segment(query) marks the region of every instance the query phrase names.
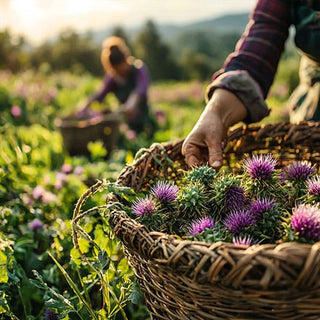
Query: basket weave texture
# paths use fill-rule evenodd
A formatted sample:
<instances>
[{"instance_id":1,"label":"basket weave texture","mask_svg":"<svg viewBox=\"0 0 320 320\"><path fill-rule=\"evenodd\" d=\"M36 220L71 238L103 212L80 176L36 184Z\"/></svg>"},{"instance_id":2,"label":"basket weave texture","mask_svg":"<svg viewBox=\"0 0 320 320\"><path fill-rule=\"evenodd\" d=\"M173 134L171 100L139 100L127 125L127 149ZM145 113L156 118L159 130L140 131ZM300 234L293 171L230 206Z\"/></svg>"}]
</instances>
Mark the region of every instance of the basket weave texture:
<instances>
[{"instance_id":1,"label":"basket weave texture","mask_svg":"<svg viewBox=\"0 0 320 320\"><path fill-rule=\"evenodd\" d=\"M157 232L150 232L147 228L120 211L114 210L110 217L110 223L117 237L121 240L125 252L134 270L144 294L148 309L153 319L186 319L190 320L227 319L320 319L320 242L313 245L290 242L286 243L245 246L238 246L228 243L207 243L198 241L178 240L175 236ZM272 153L279 160L280 166L295 160L307 160L317 163L320 159L320 123L303 123L296 125L285 123L279 123L274 125L238 127L230 132L225 157L225 164L236 166L239 161L253 152L258 153ZM153 179L160 176L165 177L172 174L172 167L167 164L173 160L179 168L188 168L180 151L182 140L171 143L155 144L148 149L142 150L132 165L128 165L121 173L117 181L119 185L133 187L138 193Z\"/></svg>"}]
</instances>

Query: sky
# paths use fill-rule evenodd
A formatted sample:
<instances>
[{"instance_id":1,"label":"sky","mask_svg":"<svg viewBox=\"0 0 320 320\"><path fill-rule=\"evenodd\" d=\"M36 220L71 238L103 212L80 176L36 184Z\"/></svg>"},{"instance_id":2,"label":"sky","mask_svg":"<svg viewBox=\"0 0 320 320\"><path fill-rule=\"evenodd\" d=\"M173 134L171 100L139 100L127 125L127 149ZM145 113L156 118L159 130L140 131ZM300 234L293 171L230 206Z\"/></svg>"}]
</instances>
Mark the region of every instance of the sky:
<instances>
[{"instance_id":1,"label":"sky","mask_svg":"<svg viewBox=\"0 0 320 320\"><path fill-rule=\"evenodd\" d=\"M126 28L143 24L146 20L151 19L158 24L170 23L171 24L180 24L198 21L213 18L225 14L248 12L253 8L256 0L137 0L0 0L0 30L7 28L13 33L25 36L32 44L37 44L65 29L70 27L78 31L94 30L114 27L119 26Z\"/></svg>"}]
</instances>

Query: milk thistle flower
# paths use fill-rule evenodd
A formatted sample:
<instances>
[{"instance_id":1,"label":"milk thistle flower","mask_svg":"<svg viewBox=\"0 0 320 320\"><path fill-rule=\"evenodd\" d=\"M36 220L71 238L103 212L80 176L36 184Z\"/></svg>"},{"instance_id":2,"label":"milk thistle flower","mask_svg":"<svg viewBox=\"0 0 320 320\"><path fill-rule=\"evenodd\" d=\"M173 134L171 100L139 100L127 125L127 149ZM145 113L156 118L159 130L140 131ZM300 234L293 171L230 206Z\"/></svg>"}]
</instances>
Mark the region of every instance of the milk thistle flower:
<instances>
[{"instance_id":1,"label":"milk thistle flower","mask_svg":"<svg viewBox=\"0 0 320 320\"><path fill-rule=\"evenodd\" d=\"M287 180L291 181L302 180L306 180L312 176L315 172L315 169L310 162L304 161L296 161L291 164L285 167L282 174L284 179Z\"/></svg>"},{"instance_id":2,"label":"milk thistle flower","mask_svg":"<svg viewBox=\"0 0 320 320\"><path fill-rule=\"evenodd\" d=\"M299 232L299 235L306 238L306 239L318 241L320 240L320 210L317 206L306 205L304 204L299 206L293 210L293 214L291 218L292 228L295 231Z\"/></svg>"},{"instance_id":3,"label":"milk thistle flower","mask_svg":"<svg viewBox=\"0 0 320 320\"><path fill-rule=\"evenodd\" d=\"M38 229L39 229L43 228L44 224L43 223L40 219L36 218L34 219L30 222L28 226L29 226L30 230L35 231Z\"/></svg>"},{"instance_id":4,"label":"milk thistle flower","mask_svg":"<svg viewBox=\"0 0 320 320\"><path fill-rule=\"evenodd\" d=\"M173 201L177 198L177 194L179 190L177 186L172 184L166 183L162 181L158 181L155 186L151 188L151 193L161 202L165 204L167 204Z\"/></svg>"},{"instance_id":5,"label":"milk thistle flower","mask_svg":"<svg viewBox=\"0 0 320 320\"><path fill-rule=\"evenodd\" d=\"M155 203L151 196L147 196L144 198L138 198L132 205L132 210L135 215L139 216L143 216L151 214L155 212L156 208Z\"/></svg>"},{"instance_id":6,"label":"milk thistle flower","mask_svg":"<svg viewBox=\"0 0 320 320\"><path fill-rule=\"evenodd\" d=\"M235 185L234 185L227 189L226 196L226 207L228 211L232 211L236 210L241 209L245 201L245 197L244 190L242 187Z\"/></svg>"},{"instance_id":7,"label":"milk thistle flower","mask_svg":"<svg viewBox=\"0 0 320 320\"><path fill-rule=\"evenodd\" d=\"M251 178L255 179L259 179L266 180L270 178L275 169L277 162L272 156L271 154L263 155L258 155L254 154L251 158L245 160L244 163L244 167L251 177Z\"/></svg>"},{"instance_id":8,"label":"milk thistle flower","mask_svg":"<svg viewBox=\"0 0 320 320\"><path fill-rule=\"evenodd\" d=\"M232 239L232 243L235 245L239 246L244 245L249 246L253 244L253 239L249 236L245 236L243 237L239 236L237 237L233 237Z\"/></svg>"},{"instance_id":9,"label":"milk thistle flower","mask_svg":"<svg viewBox=\"0 0 320 320\"><path fill-rule=\"evenodd\" d=\"M312 195L316 196L320 196L320 177L318 176L316 177L314 177L307 180L306 183L308 190L309 194Z\"/></svg>"},{"instance_id":10,"label":"milk thistle flower","mask_svg":"<svg viewBox=\"0 0 320 320\"><path fill-rule=\"evenodd\" d=\"M262 216L265 212L272 210L275 208L275 200L266 198L261 198L263 199L258 199L251 203L250 208L249 206L249 211L254 218L258 218Z\"/></svg>"},{"instance_id":11,"label":"milk thistle flower","mask_svg":"<svg viewBox=\"0 0 320 320\"><path fill-rule=\"evenodd\" d=\"M209 217L203 217L192 222L189 229L189 233L193 236L195 236L202 233L205 229L213 229L215 225L214 219Z\"/></svg>"},{"instance_id":12,"label":"milk thistle flower","mask_svg":"<svg viewBox=\"0 0 320 320\"><path fill-rule=\"evenodd\" d=\"M199 183L208 188L213 182L217 173L215 169L212 168L207 165L203 165L203 166L196 167L191 170L186 177L186 181L193 183Z\"/></svg>"},{"instance_id":13,"label":"milk thistle flower","mask_svg":"<svg viewBox=\"0 0 320 320\"><path fill-rule=\"evenodd\" d=\"M176 201L179 206L179 208L183 214L187 215L189 218L196 215L200 214L207 209L208 201L208 196L206 193L202 184L197 183L195 184L189 184L179 190Z\"/></svg>"},{"instance_id":14,"label":"milk thistle flower","mask_svg":"<svg viewBox=\"0 0 320 320\"><path fill-rule=\"evenodd\" d=\"M226 218L224 221L224 225L231 233L238 234L244 230L245 228L250 226L254 224L255 220L249 212L245 211L234 211L236 212L231 212Z\"/></svg>"}]
</instances>

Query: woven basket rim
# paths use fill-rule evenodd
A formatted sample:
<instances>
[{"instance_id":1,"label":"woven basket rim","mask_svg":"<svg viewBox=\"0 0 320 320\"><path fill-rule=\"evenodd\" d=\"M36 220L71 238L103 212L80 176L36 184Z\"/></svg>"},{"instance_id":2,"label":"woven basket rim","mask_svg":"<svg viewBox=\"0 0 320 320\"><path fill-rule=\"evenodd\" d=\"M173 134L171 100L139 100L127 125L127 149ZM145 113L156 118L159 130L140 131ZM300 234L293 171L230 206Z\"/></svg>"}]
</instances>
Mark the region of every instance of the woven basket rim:
<instances>
[{"instance_id":1,"label":"woven basket rim","mask_svg":"<svg viewBox=\"0 0 320 320\"><path fill-rule=\"evenodd\" d=\"M110 217L111 225L115 233L121 240L126 249L131 251L149 261L177 270L182 266L183 272L193 278L200 275L202 271L197 267L199 274L195 275L192 266L187 265L195 258L200 264L219 256L220 252L230 252L221 254L226 264L235 265L246 265L250 259L254 259L267 269L278 269L277 263L273 264L274 260L284 264L298 266L300 273L294 281L290 283L289 288L306 288L312 279L309 268L314 262L320 260L320 241L313 244L294 242L282 242L266 244L255 244L250 246L238 245L226 242L219 242L211 243L195 240L179 239L174 235L162 232L151 231L145 226L125 213L117 210L113 210ZM167 150L173 145L181 151L182 139L171 142L153 144L134 160L132 164L126 166L120 174L117 181L119 185L126 186L123 179L126 175L130 176L134 168L142 163L151 163L154 150ZM289 124L283 122L276 125L252 126L245 126L234 129L229 135L229 139L237 139L237 135L243 131L260 129L257 135L262 136L262 131L266 128L277 129ZM240 285L243 277L242 270L236 267L236 270L231 271L223 280L223 284L230 283L235 286ZM261 280L261 287L265 289L273 288L268 278L268 271ZM302 128L315 128L320 133L319 123L301 123ZM296 133L291 128L301 128L290 124L287 142L290 143L290 134ZM221 281L211 274L209 268L209 278L216 283Z\"/></svg>"},{"instance_id":2,"label":"woven basket rim","mask_svg":"<svg viewBox=\"0 0 320 320\"><path fill-rule=\"evenodd\" d=\"M76 129L89 127L94 126L100 124L113 122L115 123L119 122L119 115L117 112L113 112L109 111L110 112L105 112L92 118L82 119L73 118L71 119L67 117L63 118L57 118L55 119L55 123L58 128L65 129Z\"/></svg>"},{"instance_id":3,"label":"woven basket rim","mask_svg":"<svg viewBox=\"0 0 320 320\"><path fill-rule=\"evenodd\" d=\"M127 165L120 173L118 177L117 184L122 175L127 171L129 167L135 167L138 163L143 162L145 158L149 157L152 152L152 150L161 146L166 149L173 144L182 145L185 139L181 138L177 140L160 143L154 143L148 148L142 148L145 152L143 155L135 159L132 164ZM294 243L299 246L304 247L310 247L319 245L320 241L313 244L309 244L297 242L293 241L289 242L269 244L255 244L250 246L244 245L235 245L231 243L218 241L223 244L224 244L228 247L236 248L240 250L246 250L250 247L261 247L265 246L269 247L271 245L275 247L279 246L283 246L288 243ZM133 220L142 227L146 228L150 234L157 234L164 237L171 237L179 243L184 242L201 243L205 245L210 244L203 241L190 240L178 239L174 235L162 232L151 231L147 227L140 223L136 220L128 216L128 219ZM288 125L295 126L287 122L283 122L275 124L256 125L250 126L255 128L257 127L264 128L276 126ZM319 127L320 131L320 122L306 122L304 121L298 125L301 125L311 127ZM249 127L247 126L240 126L242 127L237 127L229 133L229 138L233 139L233 135L234 135L240 130Z\"/></svg>"}]
</instances>

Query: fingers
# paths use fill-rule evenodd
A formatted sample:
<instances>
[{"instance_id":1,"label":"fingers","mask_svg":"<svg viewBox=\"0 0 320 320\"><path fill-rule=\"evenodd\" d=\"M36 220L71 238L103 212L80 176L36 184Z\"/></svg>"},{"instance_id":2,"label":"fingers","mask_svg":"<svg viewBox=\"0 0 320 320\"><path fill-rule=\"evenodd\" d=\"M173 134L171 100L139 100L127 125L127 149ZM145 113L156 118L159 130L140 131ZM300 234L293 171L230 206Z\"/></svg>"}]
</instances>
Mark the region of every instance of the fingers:
<instances>
[{"instance_id":1,"label":"fingers","mask_svg":"<svg viewBox=\"0 0 320 320\"><path fill-rule=\"evenodd\" d=\"M218 169L222 166L223 160L223 154L222 143L220 139L212 139L208 145L209 161L209 166L214 167L212 168Z\"/></svg>"},{"instance_id":2,"label":"fingers","mask_svg":"<svg viewBox=\"0 0 320 320\"><path fill-rule=\"evenodd\" d=\"M196 156L192 155L188 156L186 156L186 160L189 166L191 167L200 166L201 164L201 163Z\"/></svg>"},{"instance_id":3,"label":"fingers","mask_svg":"<svg viewBox=\"0 0 320 320\"><path fill-rule=\"evenodd\" d=\"M188 137L184 142L182 146L181 152L185 157L187 164L192 167L194 166L198 166L201 164L201 160L200 149L197 143L192 142L188 140Z\"/></svg>"},{"instance_id":4,"label":"fingers","mask_svg":"<svg viewBox=\"0 0 320 320\"><path fill-rule=\"evenodd\" d=\"M216 169L218 169L222 166L223 162L223 150L225 146L225 140L219 138L220 136L218 133L217 135L211 136L210 139L198 138L196 139L192 136L187 137L182 146L182 153L185 157L187 164L192 167L207 164Z\"/></svg>"}]
</instances>

